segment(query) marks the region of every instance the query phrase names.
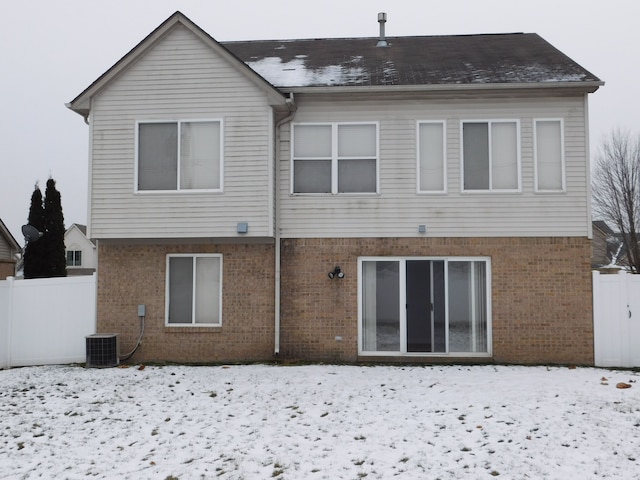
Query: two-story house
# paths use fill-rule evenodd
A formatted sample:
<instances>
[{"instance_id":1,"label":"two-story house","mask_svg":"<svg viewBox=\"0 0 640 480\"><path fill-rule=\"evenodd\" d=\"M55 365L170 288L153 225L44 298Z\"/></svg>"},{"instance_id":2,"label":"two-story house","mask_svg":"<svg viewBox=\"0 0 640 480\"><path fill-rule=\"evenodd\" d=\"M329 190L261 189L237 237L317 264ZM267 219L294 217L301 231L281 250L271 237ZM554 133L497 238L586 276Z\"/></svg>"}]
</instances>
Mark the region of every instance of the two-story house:
<instances>
[{"instance_id":1,"label":"two-story house","mask_svg":"<svg viewBox=\"0 0 640 480\"><path fill-rule=\"evenodd\" d=\"M67 105L89 123L90 147L89 235L98 245L98 332L118 333L124 350L136 342L138 304L146 305L143 342L133 359L201 362L285 359L352 361L374 360L593 363L590 257L591 242L587 97L604 83L535 34L384 37L366 38L219 42L177 11Z\"/></svg>"}]
</instances>

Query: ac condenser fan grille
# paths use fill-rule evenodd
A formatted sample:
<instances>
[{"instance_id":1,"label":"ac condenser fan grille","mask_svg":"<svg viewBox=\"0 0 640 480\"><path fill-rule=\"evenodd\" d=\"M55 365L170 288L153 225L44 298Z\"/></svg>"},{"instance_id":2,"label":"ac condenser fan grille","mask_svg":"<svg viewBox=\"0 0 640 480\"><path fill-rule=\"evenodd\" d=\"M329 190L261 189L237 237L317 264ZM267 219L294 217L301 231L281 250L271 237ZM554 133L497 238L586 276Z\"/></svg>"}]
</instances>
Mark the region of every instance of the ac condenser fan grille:
<instances>
[{"instance_id":1,"label":"ac condenser fan grille","mask_svg":"<svg viewBox=\"0 0 640 480\"><path fill-rule=\"evenodd\" d=\"M113 367L119 365L118 339L116 334L94 334L86 337L86 366L91 368L102 367Z\"/></svg>"}]
</instances>

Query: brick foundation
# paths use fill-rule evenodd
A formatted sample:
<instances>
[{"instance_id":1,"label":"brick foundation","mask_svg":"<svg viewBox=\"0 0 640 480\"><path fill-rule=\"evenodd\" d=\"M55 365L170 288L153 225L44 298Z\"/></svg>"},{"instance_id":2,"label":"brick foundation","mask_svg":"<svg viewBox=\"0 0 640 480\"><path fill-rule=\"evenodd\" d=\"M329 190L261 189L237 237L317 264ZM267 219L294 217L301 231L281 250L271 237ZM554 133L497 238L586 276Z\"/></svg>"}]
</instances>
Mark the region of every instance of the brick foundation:
<instances>
[{"instance_id":1,"label":"brick foundation","mask_svg":"<svg viewBox=\"0 0 640 480\"><path fill-rule=\"evenodd\" d=\"M590 262L590 241L585 238L476 238L284 239L281 248L281 329L279 358L286 360L353 362L381 360L358 356L357 345L358 320L357 259L361 256L478 256L491 258L493 356L482 362L593 364L593 334ZM146 327L142 345L131 361L219 362L272 360L274 356L274 245L103 245L99 246L98 293L98 333L119 333L122 355L132 349L139 332L137 304L147 305ZM170 253L219 253L223 255L223 327L204 328L168 327L164 326L166 256ZM338 265L346 275L342 280L330 280L326 274ZM423 357L425 362L454 361L460 359ZM418 358L385 357L383 361L414 361Z\"/></svg>"}]
</instances>

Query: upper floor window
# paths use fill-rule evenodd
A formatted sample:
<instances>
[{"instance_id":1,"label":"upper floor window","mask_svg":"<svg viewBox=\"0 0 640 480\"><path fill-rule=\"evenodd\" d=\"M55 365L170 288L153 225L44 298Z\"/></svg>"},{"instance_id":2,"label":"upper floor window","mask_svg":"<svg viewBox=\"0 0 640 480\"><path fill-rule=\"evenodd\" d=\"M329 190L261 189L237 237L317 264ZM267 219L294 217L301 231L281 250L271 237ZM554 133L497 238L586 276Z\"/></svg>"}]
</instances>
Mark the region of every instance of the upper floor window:
<instances>
[{"instance_id":1,"label":"upper floor window","mask_svg":"<svg viewBox=\"0 0 640 480\"><path fill-rule=\"evenodd\" d=\"M446 172L445 127L445 122L418 122L418 192L446 192Z\"/></svg>"},{"instance_id":2,"label":"upper floor window","mask_svg":"<svg viewBox=\"0 0 640 480\"><path fill-rule=\"evenodd\" d=\"M333 123L331 124L297 124L293 126L293 183L292 188L294 193L377 193L378 135L378 128L376 123Z\"/></svg>"},{"instance_id":3,"label":"upper floor window","mask_svg":"<svg viewBox=\"0 0 640 480\"><path fill-rule=\"evenodd\" d=\"M535 166L536 170L535 183L536 191L565 191L564 153L564 146L563 123L561 119L539 119L534 121L535 151Z\"/></svg>"},{"instance_id":4,"label":"upper floor window","mask_svg":"<svg viewBox=\"0 0 640 480\"><path fill-rule=\"evenodd\" d=\"M81 266L82 264L82 251L78 250L67 250L66 253L66 265L69 266Z\"/></svg>"},{"instance_id":5,"label":"upper floor window","mask_svg":"<svg viewBox=\"0 0 640 480\"><path fill-rule=\"evenodd\" d=\"M221 326L222 299L222 255L216 254L202 254L198 255L186 254L173 254L167 256L166 324L173 326Z\"/></svg>"},{"instance_id":6,"label":"upper floor window","mask_svg":"<svg viewBox=\"0 0 640 480\"><path fill-rule=\"evenodd\" d=\"M520 191L519 131L519 122L499 120L497 121L466 121L462 123L463 175L463 191Z\"/></svg>"},{"instance_id":7,"label":"upper floor window","mask_svg":"<svg viewBox=\"0 0 640 480\"><path fill-rule=\"evenodd\" d=\"M138 123L137 152L137 191L218 190L222 190L222 122L218 120L199 121L174 121L142 122Z\"/></svg>"}]
</instances>

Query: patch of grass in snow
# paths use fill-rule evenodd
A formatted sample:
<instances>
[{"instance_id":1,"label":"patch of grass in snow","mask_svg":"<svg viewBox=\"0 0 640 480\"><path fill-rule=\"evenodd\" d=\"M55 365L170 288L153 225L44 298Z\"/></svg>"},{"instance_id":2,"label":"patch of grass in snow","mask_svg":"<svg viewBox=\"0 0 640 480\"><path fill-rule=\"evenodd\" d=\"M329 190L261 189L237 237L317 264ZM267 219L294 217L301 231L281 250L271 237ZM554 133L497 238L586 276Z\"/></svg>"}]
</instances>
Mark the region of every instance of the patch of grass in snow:
<instances>
[{"instance_id":1,"label":"patch of grass in snow","mask_svg":"<svg viewBox=\"0 0 640 480\"><path fill-rule=\"evenodd\" d=\"M274 469L271 475L271 477L277 477L283 474L284 472L284 468L279 463L275 463L274 465Z\"/></svg>"}]
</instances>

